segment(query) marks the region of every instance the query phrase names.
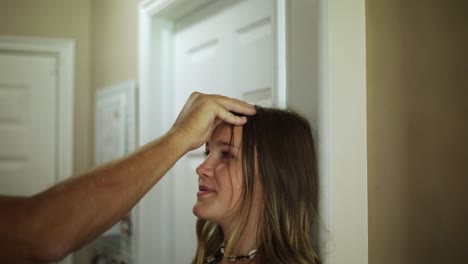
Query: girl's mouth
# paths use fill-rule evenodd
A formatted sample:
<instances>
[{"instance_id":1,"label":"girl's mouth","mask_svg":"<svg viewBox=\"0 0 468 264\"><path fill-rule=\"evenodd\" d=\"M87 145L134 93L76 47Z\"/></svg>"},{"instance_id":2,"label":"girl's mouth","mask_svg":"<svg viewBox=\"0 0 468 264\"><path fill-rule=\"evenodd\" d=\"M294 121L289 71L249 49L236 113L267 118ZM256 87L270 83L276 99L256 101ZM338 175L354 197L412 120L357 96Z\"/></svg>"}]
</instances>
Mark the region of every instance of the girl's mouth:
<instances>
[{"instance_id":1,"label":"girl's mouth","mask_svg":"<svg viewBox=\"0 0 468 264\"><path fill-rule=\"evenodd\" d=\"M197 196L202 196L215 193L216 191L204 185L199 185L199 190L197 194Z\"/></svg>"}]
</instances>

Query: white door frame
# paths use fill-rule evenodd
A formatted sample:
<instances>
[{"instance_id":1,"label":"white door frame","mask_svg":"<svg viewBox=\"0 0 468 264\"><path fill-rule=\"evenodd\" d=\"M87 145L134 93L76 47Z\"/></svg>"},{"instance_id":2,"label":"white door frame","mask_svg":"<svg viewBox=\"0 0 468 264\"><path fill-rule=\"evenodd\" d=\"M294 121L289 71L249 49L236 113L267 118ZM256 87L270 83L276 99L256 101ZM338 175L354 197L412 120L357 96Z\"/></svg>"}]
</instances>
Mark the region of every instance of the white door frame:
<instances>
[{"instance_id":1,"label":"white door frame","mask_svg":"<svg viewBox=\"0 0 468 264\"><path fill-rule=\"evenodd\" d=\"M58 119L58 137L57 141L58 145L57 152L57 181L62 180L72 175L73 145L73 92L74 86L73 82L74 58L74 48L75 44L74 40L64 39L39 38L12 36L0 36L0 50L10 52L32 53L34 54L47 53L57 58L58 70L58 92L59 104L57 109Z\"/></svg>"},{"instance_id":2,"label":"white door frame","mask_svg":"<svg viewBox=\"0 0 468 264\"><path fill-rule=\"evenodd\" d=\"M74 67L74 53L75 41L68 39L43 38L12 36L0 36L0 50L9 53L45 54L51 55L57 59L57 85L58 95L57 118L56 159L56 183L65 179L72 175L73 147L73 113ZM71 257L69 256L60 263L71 263Z\"/></svg>"},{"instance_id":3,"label":"white door frame","mask_svg":"<svg viewBox=\"0 0 468 264\"><path fill-rule=\"evenodd\" d=\"M357 263L368 264L367 186L366 81L365 12L365 0L315 0L319 18L315 21L317 45L320 51L315 61L318 81L310 93L318 106L312 117L318 126L315 132L320 171L320 213L324 230L321 243L324 250L324 264ZM168 104L171 100L171 45L172 25L169 21L213 0L190 1L186 0L140 0L139 11L139 79L140 85L139 102L139 146L165 133L170 127L171 108ZM273 23L275 43L274 50L275 71L274 90L274 103L280 107L299 107L294 98L304 91L292 86L301 77L291 70L300 67L303 63L297 54L310 52L307 47L294 46L294 52L291 48L293 42L290 38L292 30L308 30L303 25L301 29L291 28L293 19L299 15L306 17L311 14L294 14L302 11L292 6L308 0L273 0L275 6ZM171 186L170 175L164 178L165 187L155 186L156 192L152 194L154 199L164 201L157 222L150 225L143 215L139 216L137 231L152 229L156 234L170 240ZM157 260L157 263L170 263L169 249L167 244L161 248L154 241L155 237L141 237L138 241L137 259L142 263L147 260ZM146 196L140 205L140 211L144 215L145 209L155 206L146 202Z\"/></svg>"}]
</instances>

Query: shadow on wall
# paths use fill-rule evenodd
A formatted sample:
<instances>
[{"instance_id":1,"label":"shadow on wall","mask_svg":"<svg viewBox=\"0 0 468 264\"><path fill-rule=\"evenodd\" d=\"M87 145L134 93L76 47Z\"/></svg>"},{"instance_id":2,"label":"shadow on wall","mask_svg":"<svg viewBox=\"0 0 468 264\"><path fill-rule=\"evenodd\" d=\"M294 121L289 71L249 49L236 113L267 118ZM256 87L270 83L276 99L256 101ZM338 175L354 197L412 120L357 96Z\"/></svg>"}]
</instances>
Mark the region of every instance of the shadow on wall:
<instances>
[{"instance_id":1,"label":"shadow on wall","mask_svg":"<svg viewBox=\"0 0 468 264\"><path fill-rule=\"evenodd\" d=\"M367 15L368 97L369 196L369 263L465 263L467 255L468 231L466 224L468 220L468 210L464 188L468 185L468 168L465 163L468 158L468 130L466 97L468 98L467 64L464 58L468 44L468 20L464 11L468 7L464 1L384 2L368 0L366 5Z\"/></svg>"}]
</instances>

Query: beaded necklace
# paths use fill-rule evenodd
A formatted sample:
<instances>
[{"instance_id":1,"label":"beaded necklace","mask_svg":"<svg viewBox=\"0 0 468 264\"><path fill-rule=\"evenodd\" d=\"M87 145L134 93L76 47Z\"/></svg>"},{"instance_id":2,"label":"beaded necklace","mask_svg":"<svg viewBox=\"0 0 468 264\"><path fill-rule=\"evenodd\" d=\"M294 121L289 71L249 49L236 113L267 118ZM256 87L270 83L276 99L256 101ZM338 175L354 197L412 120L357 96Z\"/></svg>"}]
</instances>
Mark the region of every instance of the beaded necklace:
<instances>
[{"instance_id":1,"label":"beaded necklace","mask_svg":"<svg viewBox=\"0 0 468 264\"><path fill-rule=\"evenodd\" d=\"M251 259L252 260L257 255L258 249L253 249L247 255L231 256L227 256L227 260L230 262L234 262ZM215 255L207 257L205 263L208 264L213 264L217 263L223 258L225 249L224 244L224 242L220 245L219 250Z\"/></svg>"}]
</instances>

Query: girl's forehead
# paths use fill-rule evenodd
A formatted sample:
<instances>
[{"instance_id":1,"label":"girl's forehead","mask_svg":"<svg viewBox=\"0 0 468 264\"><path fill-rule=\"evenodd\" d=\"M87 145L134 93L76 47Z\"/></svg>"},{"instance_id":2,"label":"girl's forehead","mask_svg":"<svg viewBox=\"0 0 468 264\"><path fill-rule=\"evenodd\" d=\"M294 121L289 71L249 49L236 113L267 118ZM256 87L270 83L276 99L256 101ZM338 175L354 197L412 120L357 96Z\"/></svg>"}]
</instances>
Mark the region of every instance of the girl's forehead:
<instances>
[{"instance_id":1,"label":"girl's forehead","mask_svg":"<svg viewBox=\"0 0 468 264\"><path fill-rule=\"evenodd\" d=\"M225 123L220 123L215 129L210 139L210 143L213 144L216 142L220 141L227 142L225 141L230 142L231 138L231 134L234 133L233 138L233 142L235 146L239 146L241 142L242 138L242 127L240 126L233 126L229 124Z\"/></svg>"}]
</instances>

